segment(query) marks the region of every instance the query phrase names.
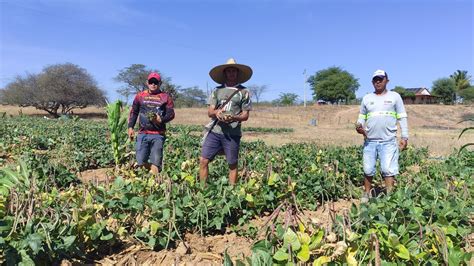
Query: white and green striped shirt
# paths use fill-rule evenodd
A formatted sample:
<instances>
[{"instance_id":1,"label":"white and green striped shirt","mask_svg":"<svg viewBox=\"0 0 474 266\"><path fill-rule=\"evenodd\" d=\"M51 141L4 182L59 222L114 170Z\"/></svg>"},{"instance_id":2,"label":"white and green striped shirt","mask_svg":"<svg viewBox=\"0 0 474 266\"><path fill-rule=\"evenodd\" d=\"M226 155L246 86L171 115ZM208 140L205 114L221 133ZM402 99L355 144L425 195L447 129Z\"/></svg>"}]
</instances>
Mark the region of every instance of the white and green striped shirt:
<instances>
[{"instance_id":1,"label":"white and green striped shirt","mask_svg":"<svg viewBox=\"0 0 474 266\"><path fill-rule=\"evenodd\" d=\"M358 122L365 126L368 140L391 140L397 137L397 121L399 121L401 130L401 137L408 140L408 135L407 114L401 96L396 92L388 91L380 96L374 93L368 94L364 96L361 104Z\"/></svg>"}]
</instances>

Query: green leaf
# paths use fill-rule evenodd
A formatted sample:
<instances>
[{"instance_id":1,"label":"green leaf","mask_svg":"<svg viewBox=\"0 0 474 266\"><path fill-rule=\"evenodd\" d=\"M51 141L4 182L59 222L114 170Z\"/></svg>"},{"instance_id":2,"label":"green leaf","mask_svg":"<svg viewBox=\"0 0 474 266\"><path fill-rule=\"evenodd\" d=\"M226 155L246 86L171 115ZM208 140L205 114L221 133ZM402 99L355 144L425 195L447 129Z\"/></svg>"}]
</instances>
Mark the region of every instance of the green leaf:
<instances>
[{"instance_id":1,"label":"green leaf","mask_svg":"<svg viewBox=\"0 0 474 266\"><path fill-rule=\"evenodd\" d=\"M351 266L357 266L358 264L357 260L355 258L356 252L357 254L357 249L353 248L354 247L349 247L346 254L346 260L348 265Z\"/></svg>"},{"instance_id":2,"label":"green leaf","mask_svg":"<svg viewBox=\"0 0 474 266\"><path fill-rule=\"evenodd\" d=\"M276 228L276 235L279 239L283 239L285 232L285 231L282 225L280 224L278 224Z\"/></svg>"},{"instance_id":3,"label":"green leaf","mask_svg":"<svg viewBox=\"0 0 474 266\"><path fill-rule=\"evenodd\" d=\"M27 241L29 246L32 250L34 254L35 255L39 253L42 249L42 239L41 235L37 234L38 233L34 233L27 236L26 241Z\"/></svg>"},{"instance_id":4,"label":"green leaf","mask_svg":"<svg viewBox=\"0 0 474 266\"><path fill-rule=\"evenodd\" d=\"M310 245L309 246L310 250L312 250L320 246L322 240L324 235L324 230L320 229L316 235L312 237L312 241Z\"/></svg>"},{"instance_id":5,"label":"green leaf","mask_svg":"<svg viewBox=\"0 0 474 266\"><path fill-rule=\"evenodd\" d=\"M273 258L278 261L284 261L288 260L289 256L289 254L285 251L281 249L280 249L274 254Z\"/></svg>"},{"instance_id":6,"label":"green leaf","mask_svg":"<svg viewBox=\"0 0 474 266\"><path fill-rule=\"evenodd\" d=\"M297 254L297 258L302 261L305 262L309 260L310 256L309 250L309 246L307 244L303 244L305 245L302 245L300 250Z\"/></svg>"},{"instance_id":7,"label":"green leaf","mask_svg":"<svg viewBox=\"0 0 474 266\"><path fill-rule=\"evenodd\" d=\"M148 246L152 248L154 248L156 244L156 238L154 237L150 237L148 242L147 243Z\"/></svg>"},{"instance_id":8,"label":"green leaf","mask_svg":"<svg viewBox=\"0 0 474 266\"><path fill-rule=\"evenodd\" d=\"M298 228L299 232L303 233L304 232L306 231L305 225L301 222L298 223Z\"/></svg>"},{"instance_id":9,"label":"green leaf","mask_svg":"<svg viewBox=\"0 0 474 266\"><path fill-rule=\"evenodd\" d=\"M356 240L360 237L360 235L354 232L349 232L347 238L348 241L351 242L355 241Z\"/></svg>"},{"instance_id":10,"label":"green leaf","mask_svg":"<svg viewBox=\"0 0 474 266\"><path fill-rule=\"evenodd\" d=\"M224 253L224 260L223 265L226 266L233 266L233 263L230 257L227 252L227 248Z\"/></svg>"},{"instance_id":11,"label":"green leaf","mask_svg":"<svg viewBox=\"0 0 474 266\"><path fill-rule=\"evenodd\" d=\"M291 228L288 228L285 233L284 236L284 245L290 244L295 241L297 240L297 236Z\"/></svg>"},{"instance_id":12,"label":"green leaf","mask_svg":"<svg viewBox=\"0 0 474 266\"><path fill-rule=\"evenodd\" d=\"M27 165L27 162L22 160L20 160L20 166L19 177L25 186L29 187L30 185L30 178L29 180L30 175L30 171Z\"/></svg>"},{"instance_id":13,"label":"green leaf","mask_svg":"<svg viewBox=\"0 0 474 266\"><path fill-rule=\"evenodd\" d=\"M446 243L448 248L453 248L454 245L453 242L449 236L446 236Z\"/></svg>"},{"instance_id":14,"label":"green leaf","mask_svg":"<svg viewBox=\"0 0 474 266\"><path fill-rule=\"evenodd\" d=\"M311 240L310 236L307 233L297 232L297 236L299 237L299 240L301 244L308 244L308 246Z\"/></svg>"},{"instance_id":15,"label":"green leaf","mask_svg":"<svg viewBox=\"0 0 474 266\"><path fill-rule=\"evenodd\" d=\"M291 245L292 250L295 251L299 250L301 247L301 243L300 243L296 234L291 228L288 228L284 236L284 246L288 246L288 244Z\"/></svg>"},{"instance_id":16,"label":"green leaf","mask_svg":"<svg viewBox=\"0 0 474 266\"><path fill-rule=\"evenodd\" d=\"M76 238L76 236L72 235L70 236L61 237L63 241L63 243L66 249L70 247L74 242Z\"/></svg>"},{"instance_id":17,"label":"green leaf","mask_svg":"<svg viewBox=\"0 0 474 266\"><path fill-rule=\"evenodd\" d=\"M396 246L396 249L399 251L395 253L397 256L403 259L408 260L410 259L410 254L408 250L404 245L400 244Z\"/></svg>"},{"instance_id":18,"label":"green leaf","mask_svg":"<svg viewBox=\"0 0 474 266\"><path fill-rule=\"evenodd\" d=\"M275 185L279 180L280 182L280 178L278 174L277 173L274 173L270 174L270 176L268 180L268 185L270 186Z\"/></svg>"},{"instance_id":19,"label":"green leaf","mask_svg":"<svg viewBox=\"0 0 474 266\"><path fill-rule=\"evenodd\" d=\"M398 237L395 234L391 233L389 235L389 243L392 248L396 247L400 244L399 241Z\"/></svg>"},{"instance_id":20,"label":"green leaf","mask_svg":"<svg viewBox=\"0 0 474 266\"><path fill-rule=\"evenodd\" d=\"M254 202L253 196L251 194L247 193L245 199L247 202Z\"/></svg>"},{"instance_id":21,"label":"green leaf","mask_svg":"<svg viewBox=\"0 0 474 266\"><path fill-rule=\"evenodd\" d=\"M9 188L6 186L0 186L0 196L8 197L9 195ZM0 184L2 184L2 182L4 181L0 180Z\"/></svg>"},{"instance_id":22,"label":"green leaf","mask_svg":"<svg viewBox=\"0 0 474 266\"><path fill-rule=\"evenodd\" d=\"M258 266L262 265L263 266L268 265L272 265L273 263L273 259L270 253L270 252L259 249L256 250L252 249L252 255L250 259L248 257L247 260L249 263L249 265L254 265Z\"/></svg>"},{"instance_id":23,"label":"green leaf","mask_svg":"<svg viewBox=\"0 0 474 266\"><path fill-rule=\"evenodd\" d=\"M257 250L263 250L268 251L272 246L268 240L264 239L263 240L257 241L252 247L252 252L255 252Z\"/></svg>"},{"instance_id":24,"label":"green leaf","mask_svg":"<svg viewBox=\"0 0 474 266\"><path fill-rule=\"evenodd\" d=\"M151 221L150 224L150 233L152 236L155 235L160 226L160 223L156 221Z\"/></svg>"},{"instance_id":25,"label":"green leaf","mask_svg":"<svg viewBox=\"0 0 474 266\"><path fill-rule=\"evenodd\" d=\"M22 266L34 266L35 264L35 263L28 255L26 251L26 250L23 249L19 252L21 256L21 262L17 265Z\"/></svg>"},{"instance_id":26,"label":"green leaf","mask_svg":"<svg viewBox=\"0 0 474 266\"><path fill-rule=\"evenodd\" d=\"M400 224L400 225L397 230L399 236L400 234L401 236L405 234L406 230L405 226L404 224Z\"/></svg>"},{"instance_id":27,"label":"green leaf","mask_svg":"<svg viewBox=\"0 0 474 266\"><path fill-rule=\"evenodd\" d=\"M139 197L133 197L133 199L132 197L128 203L132 207L136 209L142 210L143 208L143 198Z\"/></svg>"},{"instance_id":28,"label":"green leaf","mask_svg":"<svg viewBox=\"0 0 474 266\"><path fill-rule=\"evenodd\" d=\"M166 208L165 210L164 208L162 215L163 215L161 220L166 221L168 221L170 217L171 212L170 209Z\"/></svg>"},{"instance_id":29,"label":"green leaf","mask_svg":"<svg viewBox=\"0 0 474 266\"><path fill-rule=\"evenodd\" d=\"M455 248L449 249L448 256L448 265L461 265L462 259L464 256L464 252L459 249L461 248L457 247Z\"/></svg>"},{"instance_id":30,"label":"green leaf","mask_svg":"<svg viewBox=\"0 0 474 266\"><path fill-rule=\"evenodd\" d=\"M400 265L394 262L387 261L383 259L381 259L381 265L386 266L397 266Z\"/></svg>"},{"instance_id":31,"label":"green leaf","mask_svg":"<svg viewBox=\"0 0 474 266\"><path fill-rule=\"evenodd\" d=\"M415 256L415 259L419 260L424 258L428 253L426 252L422 252L418 254Z\"/></svg>"},{"instance_id":32,"label":"green leaf","mask_svg":"<svg viewBox=\"0 0 474 266\"><path fill-rule=\"evenodd\" d=\"M0 172L1 174L3 171L2 177L0 180L0 184L2 184L8 188L10 188L14 186L19 183L19 181L17 177L17 173L8 168L2 168Z\"/></svg>"},{"instance_id":33,"label":"green leaf","mask_svg":"<svg viewBox=\"0 0 474 266\"><path fill-rule=\"evenodd\" d=\"M9 223L5 225L0 225L0 233L3 232L9 232L11 230L12 226L12 225L13 224ZM2 223L0 223L0 224L4 224Z\"/></svg>"},{"instance_id":34,"label":"green leaf","mask_svg":"<svg viewBox=\"0 0 474 266\"><path fill-rule=\"evenodd\" d=\"M106 241L111 239L113 238L113 234L111 233L110 233L106 235L102 235L100 238L100 240Z\"/></svg>"},{"instance_id":35,"label":"green leaf","mask_svg":"<svg viewBox=\"0 0 474 266\"><path fill-rule=\"evenodd\" d=\"M246 264L240 260L238 258L236 261L236 266L246 266Z\"/></svg>"},{"instance_id":36,"label":"green leaf","mask_svg":"<svg viewBox=\"0 0 474 266\"><path fill-rule=\"evenodd\" d=\"M321 266L326 263L331 262L331 259L327 256L320 256L322 257L318 257L313 263L313 266Z\"/></svg>"}]
</instances>

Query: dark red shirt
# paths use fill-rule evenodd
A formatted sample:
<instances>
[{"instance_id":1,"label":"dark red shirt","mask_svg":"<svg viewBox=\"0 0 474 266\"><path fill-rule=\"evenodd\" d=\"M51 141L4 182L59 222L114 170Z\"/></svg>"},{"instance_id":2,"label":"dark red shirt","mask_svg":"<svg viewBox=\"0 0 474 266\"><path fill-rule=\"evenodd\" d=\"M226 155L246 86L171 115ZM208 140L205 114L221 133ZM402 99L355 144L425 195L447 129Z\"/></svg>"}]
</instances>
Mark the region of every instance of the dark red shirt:
<instances>
[{"instance_id":1,"label":"dark red shirt","mask_svg":"<svg viewBox=\"0 0 474 266\"><path fill-rule=\"evenodd\" d=\"M169 94L158 90L156 93L152 93L147 90L138 93L135 97L130 111L128 125L129 128L133 128L135 125L138 118L139 118L139 133L152 134L160 134L164 135L166 131L166 123L174 119L175 115L174 110L174 104ZM162 123L156 124L148 120L147 113L155 113L161 117Z\"/></svg>"}]
</instances>

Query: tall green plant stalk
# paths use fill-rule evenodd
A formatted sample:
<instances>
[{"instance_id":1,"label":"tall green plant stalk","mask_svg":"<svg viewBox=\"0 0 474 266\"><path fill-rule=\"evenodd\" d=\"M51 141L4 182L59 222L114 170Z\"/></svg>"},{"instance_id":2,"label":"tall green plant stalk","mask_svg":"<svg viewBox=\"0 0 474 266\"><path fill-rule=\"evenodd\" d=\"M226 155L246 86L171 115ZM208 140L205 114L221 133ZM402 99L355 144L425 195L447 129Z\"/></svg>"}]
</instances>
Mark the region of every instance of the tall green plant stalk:
<instances>
[{"instance_id":1,"label":"tall green plant stalk","mask_svg":"<svg viewBox=\"0 0 474 266\"><path fill-rule=\"evenodd\" d=\"M470 130L474 130L474 127L467 127L465 128L461 131L461 132L458 137L458 139L460 139L462 135L466 132ZM467 143L465 144L460 148L459 153L463 150L467 148L469 146L473 146L474 144L474 143ZM460 123L468 121L474 121L473 117L468 119L464 120L458 123Z\"/></svg>"},{"instance_id":2,"label":"tall green plant stalk","mask_svg":"<svg viewBox=\"0 0 474 266\"><path fill-rule=\"evenodd\" d=\"M128 140L126 131L127 129L127 120L129 111L129 107L125 105L119 99L113 103L107 105L108 125L109 125L110 137L113 152L113 156L116 166L120 164L124 156L124 152L126 145L127 140Z\"/></svg>"}]
</instances>

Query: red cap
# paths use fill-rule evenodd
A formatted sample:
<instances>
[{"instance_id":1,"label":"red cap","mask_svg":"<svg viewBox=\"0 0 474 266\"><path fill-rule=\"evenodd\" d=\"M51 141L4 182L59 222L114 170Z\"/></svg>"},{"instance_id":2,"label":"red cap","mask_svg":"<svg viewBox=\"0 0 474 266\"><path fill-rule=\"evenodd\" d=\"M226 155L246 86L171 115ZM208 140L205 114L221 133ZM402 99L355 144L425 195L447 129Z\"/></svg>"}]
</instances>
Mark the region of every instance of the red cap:
<instances>
[{"instance_id":1,"label":"red cap","mask_svg":"<svg viewBox=\"0 0 474 266\"><path fill-rule=\"evenodd\" d=\"M150 80L151 78L155 78L160 81L161 81L161 77L158 73L154 72L153 72L149 74L147 80Z\"/></svg>"}]
</instances>

